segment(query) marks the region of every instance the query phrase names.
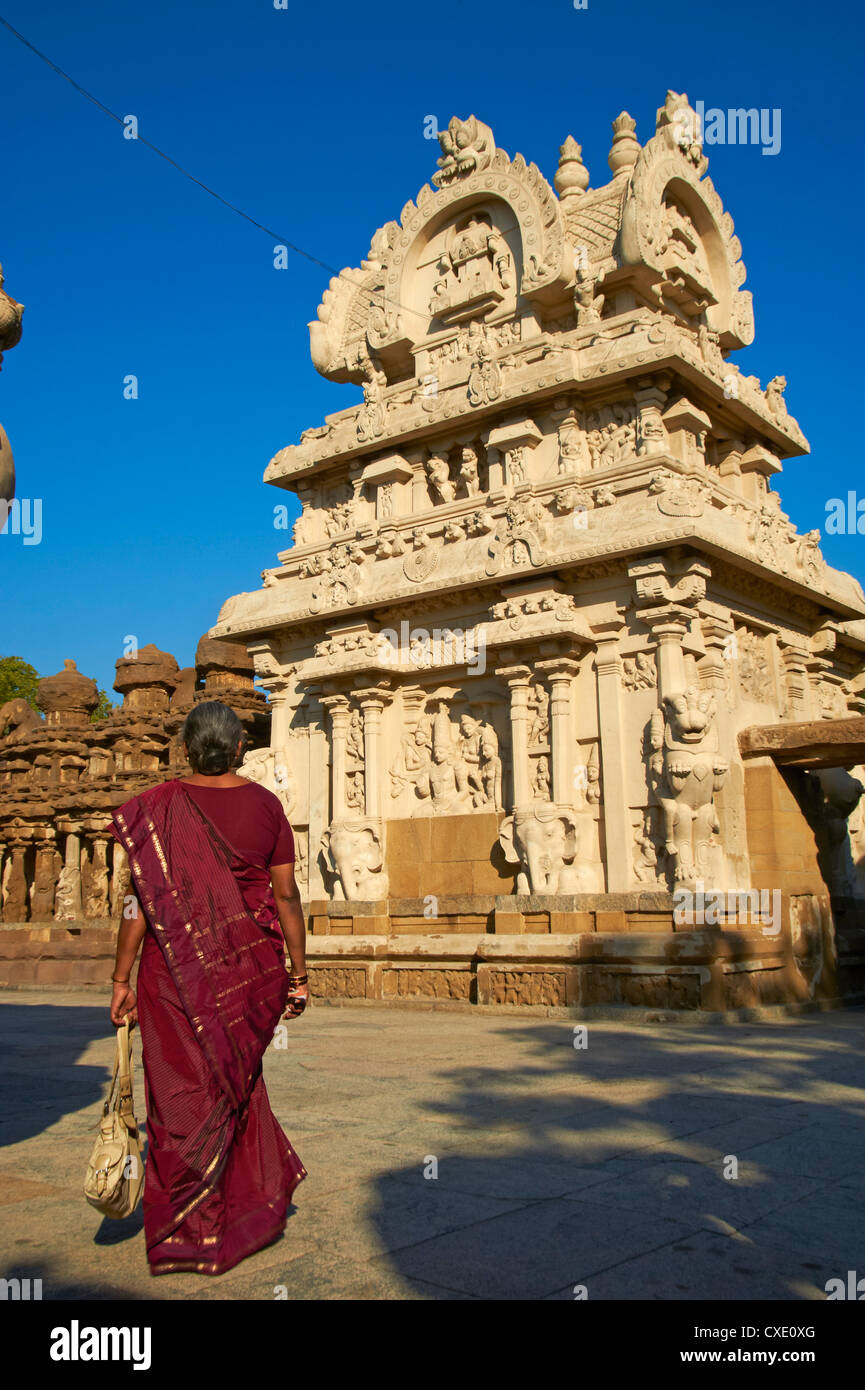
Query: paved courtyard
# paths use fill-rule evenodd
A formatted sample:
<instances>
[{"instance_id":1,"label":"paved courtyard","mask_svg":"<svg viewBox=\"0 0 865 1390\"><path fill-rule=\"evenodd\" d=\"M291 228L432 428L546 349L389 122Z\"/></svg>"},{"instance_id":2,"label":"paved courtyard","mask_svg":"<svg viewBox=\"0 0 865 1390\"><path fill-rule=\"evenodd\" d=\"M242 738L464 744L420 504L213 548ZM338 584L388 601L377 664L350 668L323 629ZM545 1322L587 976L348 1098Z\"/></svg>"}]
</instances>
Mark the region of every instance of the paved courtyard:
<instances>
[{"instance_id":1,"label":"paved courtyard","mask_svg":"<svg viewBox=\"0 0 865 1390\"><path fill-rule=\"evenodd\" d=\"M865 1270L865 1087L863 1010L730 1025L589 1022L585 1048L574 1048L574 1020L536 1015L318 1005L286 1029L287 1047L267 1053L265 1073L274 1109L307 1168L282 1239L218 1279L185 1274L152 1278L147 1273L140 1209L126 1222L102 1221L80 1192L114 1043L104 1001L91 995L9 991L0 1008L3 1084L0 1162L0 1274L42 1279L45 1299L566 1299L581 1285L589 1299L822 1300L827 1279ZM140 1066L136 1073L137 1109L144 1116Z\"/></svg>"}]
</instances>

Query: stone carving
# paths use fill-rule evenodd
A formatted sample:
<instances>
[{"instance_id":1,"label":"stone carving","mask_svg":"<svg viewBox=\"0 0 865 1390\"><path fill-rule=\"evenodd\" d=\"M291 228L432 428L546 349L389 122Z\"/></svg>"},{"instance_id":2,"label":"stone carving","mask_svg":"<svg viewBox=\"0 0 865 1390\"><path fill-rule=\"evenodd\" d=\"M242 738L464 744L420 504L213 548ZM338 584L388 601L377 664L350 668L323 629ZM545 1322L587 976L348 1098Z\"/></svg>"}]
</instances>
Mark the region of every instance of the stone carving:
<instances>
[{"instance_id":1,"label":"stone carving","mask_svg":"<svg viewBox=\"0 0 865 1390\"><path fill-rule=\"evenodd\" d=\"M634 657L625 657L622 662L623 676L623 682L626 689L630 691L647 688L654 688L657 683L657 676L654 658L651 654L640 652Z\"/></svg>"},{"instance_id":2,"label":"stone carving","mask_svg":"<svg viewBox=\"0 0 865 1390\"><path fill-rule=\"evenodd\" d=\"M591 412L586 416L587 446L592 470L617 464L627 457L635 455L637 447L636 426L636 410L631 404L615 403Z\"/></svg>"},{"instance_id":3,"label":"stone carving","mask_svg":"<svg viewBox=\"0 0 865 1390\"><path fill-rule=\"evenodd\" d=\"M636 879L640 882L656 883L658 876L657 862L658 858L658 847L653 831L651 811L647 809L639 815L634 831L634 872Z\"/></svg>"},{"instance_id":4,"label":"stone carving","mask_svg":"<svg viewBox=\"0 0 865 1390\"><path fill-rule=\"evenodd\" d=\"M279 797L286 815L290 822L298 802L298 784L291 767L288 753L285 748L260 748L247 751L241 765L237 770L238 774L265 787Z\"/></svg>"},{"instance_id":5,"label":"stone carving","mask_svg":"<svg viewBox=\"0 0 865 1390\"><path fill-rule=\"evenodd\" d=\"M529 706L531 713L531 721L529 727L529 746L546 745L549 741L549 716L550 696L541 683L536 683L529 698Z\"/></svg>"},{"instance_id":6,"label":"stone carving","mask_svg":"<svg viewBox=\"0 0 865 1390\"><path fill-rule=\"evenodd\" d=\"M444 323L452 323L469 315L477 315L497 306L503 299L506 292L514 288L513 263L507 244L500 231L491 225L487 217L471 215L450 229L444 251L437 264L437 275L429 305L429 313Z\"/></svg>"},{"instance_id":7,"label":"stone carving","mask_svg":"<svg viewBox=\"0 0 865 1390\"><path fill-rule=\"evenodd\" d=\"M311 612L316 613L327 607L336 607L355 604L357 600L362 567L366 559L365 553L359 546L345 544L334 546L329 553L325 551L309 558L301 571L304 575L315 579L309 604Z\"/></svg>"},{"instance_id":8,"label":"stone carving","mask_svg":"<svg viewBox=\"0 0 865 1390\"><path fill-rule=\"evenodd\" d=\"M665 697L652 719L650 735L652 754L650 765L656 795L663 812L666 850L673 864L675 881L689 883L700 877L710 881L713 837L720 829L713 798L724 782L729 766L718 753L717 713L714 693L689 686L682 694Z\"/></svg>"},{"instance_id":9,"label":"stone carving","mask_svg":"<svg viewBox=\"0 0 865 1390\"><path fill-rule=\"evenodd\" d=\"M42 727L42 721L37 711L25 700L21 698L15 698L4 703L0 708L0 736L4 735L8 738L15 738L24 737L34 729Z\"/></svg>"},{"instance_id":10,"label":"stone carving","mask_svg":"<svg viewBox=\"0 0 865 1390\"><path fill-rule=\"evenodd\" d=\"M574 304L578 327L599 323L605 299L605 295L596 293L597 287L597 279L587 265L577 267L574 291Z\"/></svg>"},{"instance_id":11,"label":"stone carving","mask_svg":"<svg viewBox=\"0 0 865 1390\"><path fill-rule=\"evenodd\" d=\"M106 837L97 837L92 840L91 854L82 861L82 885L84 914L85 918L97 918L107 916L108 904L108 886L107 841Z\"/></svg>"},{"instance_id":12,"label":"stone carving","mask_svg":"<svg viewBox=\"0 0 865 1390\"><path fill-rule=\"evenodd\" d=\"M452 117L446 130L440 132L438 136L443 155L438 159L438 172L433 175L433 181L437 187L442 188L487 168L491 162L495 147L491 128L470 115L465 121Z\"/></svg>"},{"instance_id":13,"label":"stone carving","mask_svg":"<svg viewBox=\"0 0 865 1390\"><path fill-rule=\"evenodd\" d=\"M456 485L450 478L448 459L445 455L432 454L426 464L427 477L435 500L445 503L451 502L454 498L456 491Z\"/></svg>"},{"instance_id":14,"label":"stone carving","mask_svg":"<svg viewBox=\"0 0 865 1390\"><path fill-rule=\"evenodd\" d=\"M468 379L468 399L475 406L492 402L498 399L502 392L502 370L493 357L493 350L486 338L482 338L476 343L475 353Z\"/></svg>"},{"instance_id":15,"label":"stone carving","mask_svg":"<svg viewBox=\"0 0 865 1390\"><path fill-rule=\"evenodd\" d=\"M548 802L550 798L550 769L549 760L546 755L541 755L535 760L532 781L532 792L537 799L543 802Z\"/></svg>"},{"instance_id":16,"label":"stone carving","mask_svg":"<svg viewBox=\"0 0 865 1390\"><path fill-rule=\"evenodd\" d=\"M590 891L595 887L593 875L577 861L581 837L579 814L571 808L549 803L516 810L502 822L499 838L507 863L518 866L516 894L561 894Z\"/></svg>"},{"instance_id":17,"label":"stone carving","mask_svg":"<svg viewBox=\"0 0 865 1390\"><path fill-rule=\"evenodd\" d=\"M435 546L431 534L424 528L415 528L411 535L413 550L404 558L403 569L406 577L414 582L421 582L430 576L438 563L439 547Z\"/></svg>"},{"instance_id":18,"label":"stone carving","mask_svg":"<svg viewBox=\"0 0 865 1390\"><path fill-rule=\"evenodd\" d=\"M499 573L506 562L511 569L527 563L535 567L545 563L543 509L535 498L524 501L514 501L509 504L504 515L497 523L494 537L490 542L486 573L491 576Z\"/></svg>"},{"instance_id":19,"label":"stone carving","mask_svg":"<svg viewBox=\"0 0 865 1390\"><path fill-rule=\"evenodd\" d=\"M765 392L766 403L771 413L782 421L786 420L788 414L784 394L787 384L786 378L782 375L778 375L769 382Z\"/></svg>"},{"instance_id":20,"label":"stone carving","mask_svg":"<svg viewBox=\"0 0 865 1390\"><path fill-rule=\"evenodd\" d=\"M384 390L387 384L386 373L368 360L365 366L365 382L363 387L364 403L357 416L357 435L359 442L364 443L379 437L385 432L385 413Z\"/></svg>"},{"instance_id":21,"label":"stone carving","mask_svg":"<svg viewBox=\"0 0 865 1390\"><path fill-rule=\"evenodd\" d=\"M459 477L467 496L472 497L478 495L480 488L477 451L472 446L465 446L461 452L461 462L459 472Z\"/></svg>"},{"instance_id":22,"label":"stone carving","mask_svg":"<svg viewBox=\"0 0 865 1390\"><path fill-rule=\"evenodd\" d=\"M358 817L344 819L333 823L322 837L322 852L326 863L334 877L333 897L354 900L378 901L388 896L388 880L384 864L383 829L378 821Z\"/></svg>"},{"instance_id":23,"label":"stone carving","mask_svg":"<svg viewBox=\"0 0 865 1390\"><path fill-rule=\"evenodd\" d=\"M766 639L764 635L745 628L736 630L736 641L738 665L738 679L743 692L751 699L761 701L771 701L774 687L766 649Z\"/></svg>"}]
</instances>

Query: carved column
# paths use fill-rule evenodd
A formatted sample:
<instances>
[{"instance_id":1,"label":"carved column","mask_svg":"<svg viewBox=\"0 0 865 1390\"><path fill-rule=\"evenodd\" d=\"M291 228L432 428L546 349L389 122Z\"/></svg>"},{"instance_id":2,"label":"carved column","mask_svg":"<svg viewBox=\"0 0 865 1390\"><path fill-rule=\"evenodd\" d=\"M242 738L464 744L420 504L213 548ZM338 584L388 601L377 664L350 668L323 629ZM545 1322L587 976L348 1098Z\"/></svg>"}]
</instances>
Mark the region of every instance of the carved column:
<instances>
[{"instance_id":1,"label":"carved column","mask_svg":"<svg viewBox=\"0 0 865 1390\"><path fill-rule=\"evenodd\" d=\"M81 895L81 841L78 831L68 830L64 848L64 865L59 876L55 898L55 921L81 920L83 915ZM62 830L66 827L62 824L58 827Z\"/></svg>"},{"instance_id":2,"label":"carved column","mask_svg":"<svg viewBox=\"0 0 865 1390\"><path fill-rule=\"evenodd\" d=\"M42 832L42 838L37 841L33 883L30 894L30 920L35 921L53 921L56 876L57 877L56 853L52 831L46 828Z\"/></svg>"},{"instance_id":3,"label":"carved column","mask_svg":"<svg viewBox=\"0 0 865 1390\"><path fill-rule=\"evenodd\" d=\"M510 707L512 742L513 809L531 805L532 797L529 774L529 760L528 756L530 715L529 702L531 675L529 668L524 666L500 668L496 673L507 681L510 692Z\"/></svg>"},{"instance_id":4,"label":"carved column","mask_svg":"<svg viewBox=\"0 0 865 1390\"><path fill-rule=\"evenodd\" d=\"M111 882L110 913L112 917L123 917L126 896L132 894L131 874L125 849L119 842L115 840L112 847L111 866Z\"/></svg>"},{"instance_id":5,"label":"carved column","mask_svg":"<svg viewBox=\"0 0 865 1390\"><path fill-rule=\"evenodd\" d=\"M309 851L308 860L310 900L323 898L327 896L319 859L319 851L329 820L328 769L328 741L324 725L325 715L321 704L313 699L311 703L308 723L309 783Z\"/></svg>"},{"instance_id":6,"label":"carved column","mask_svg":"<svg viewBox=\"0 0 865 1390\"><path fill-rule=\"evenodd\" d=\"M605 832L607 892L625 891L632 886L633 872L632 854L633 836L628 803L626 769L638 754L638 750L625 747L622 707L623 672L619 651L619 639L626 622L619 616L592 625L597 641L595 667L597 684L598 716L604 803L603 808Z\"/></svg>"},{"instance_id":7,"label":"carved column","mask_svg":"<svg viewBox=\"0 0 865 1390\"><path fill-rule=\"evenodd\" d=\"M84 894L84 918L99 918L108 916L108 878L107 847L110 836L105 833L94 833L89 837L91 842L89 853L86 857L86 870Z\"/></svg>"},{"instance_id":8,"label":"carved column","mask_svg":"<svg viewBox=\"0 0 865 1390\"><path fill-rule=\"evenodd\" d=\"M365 811L367 816L378 819L382 816L380 770L380 742L382 711L392 698L389 694L381 690L359 691L358 698L363 712L364 732Z\"/></svg>"},{"instance_id":9,"label":"carved column","mask_svg":"<svg viewBox=\"0 0 865 1390\"><path fill-rule=\"evenodd\" d=\"M811 655L804 638L797 642L779 634L778 641L784 672L786 703L784 718L793 721L805 721L811 717L810 685L807 664Z\"/></svg>"},{"instance_id":10,"label":"carved column","mask_svg":"<svg viewBox=\"0 0 865 1390\"><path fill-rule=\"evenodd\" d=\"M22 922L28 919L28 891L25 860L27 845L27 841L21 838L14 838L8 843L11 854L11 860L6 881L3 920L7 922Z\"/></svg>"},{"instance_id":11,"label":"carved column","mask_svg":"<svg viewBox=\"0 0 865 1390\"><path fill-rule=\"evenodd\" d=\"M342 821L346 813L346 744L349 726L349 706L346 697L342 695L325 696L320 703L329 710L331 721L331 796L332 822Z\"/></svg>"},{"instance_id":12,"label":"carved column","mask_svg":"<svg viewBox=\"0 0 865 1390\"><path fill-rule=\"evenodd\" d=\"M550 732L552 775L552 800L557 804L573 805L575 788L575 769L574 762L575 736L572 724L572 696L573 680L579 669L578 663L568 657L540 663L536 669L548 677L550 689Z\"/></svg>"}]
</instances>

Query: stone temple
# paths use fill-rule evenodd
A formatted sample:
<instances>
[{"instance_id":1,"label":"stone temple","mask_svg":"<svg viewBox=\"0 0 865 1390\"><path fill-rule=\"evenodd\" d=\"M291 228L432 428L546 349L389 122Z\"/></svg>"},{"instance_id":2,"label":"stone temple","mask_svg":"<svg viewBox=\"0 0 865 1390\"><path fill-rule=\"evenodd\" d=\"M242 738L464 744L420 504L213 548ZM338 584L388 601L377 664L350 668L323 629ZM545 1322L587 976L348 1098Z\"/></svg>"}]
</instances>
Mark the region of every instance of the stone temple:
<instances>
[{"instance_id":1,"label":"stone temple","mask_svg":"<svg viewBox=\"0 0 865 1390\"><path fill-rule=\"evenodd\" d=\"M688 98L669 93L644 146L627 112L614 120L609 181L593 189L577 142L566 138L552 187L534 164L497 148L491 129L473 116L449 121L431 183L373 235L367 257L332 280L310 329L312 361L322 376L362 388L362 403L329 416L271 459L264 480L301 500L292 544L264 574L261 590L230 597L209 637L248 650L272 711L270 747L249 756L285 802L296 830L314 990L326 996L555 1006L625 1004L708 1010L861 996L865 958L865 770L865 594L853 578L826 565L816 530L799 535L770 480L809 446L786 404L784 376L766 386L737 369L734 353L754 339L753 311L733 222L711 182Z\"/></svg>"}]
</instances>

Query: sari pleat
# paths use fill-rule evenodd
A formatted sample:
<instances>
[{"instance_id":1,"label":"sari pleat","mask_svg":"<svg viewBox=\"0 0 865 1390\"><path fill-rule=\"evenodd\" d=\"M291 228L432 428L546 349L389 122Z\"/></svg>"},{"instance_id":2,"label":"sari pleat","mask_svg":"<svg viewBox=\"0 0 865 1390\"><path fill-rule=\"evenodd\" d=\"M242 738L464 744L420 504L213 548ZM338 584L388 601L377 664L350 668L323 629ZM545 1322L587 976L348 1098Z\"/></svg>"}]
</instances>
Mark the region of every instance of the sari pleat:
<instances>
[{"instance_id":1,"label":"sari pleat","mask_svg":"<svg viewBox=\"0 0 865 1390\"><path fill-rule=\"evenodd\" d=\"M114 833L127 850L135 888L148 922L137 985L144 1063L148 1148L143 1203L147 1256L153 1274L186 1270L219 1274L277 1237L284 1228L287 1204L306 1171L272 1113L262 1075L262 1057L285 1007L288 988L281 933L272 899L250 912L232 870L244 863L178 781L165 783L123 805L113 816Z\"/></svg>"}]
</instances>

